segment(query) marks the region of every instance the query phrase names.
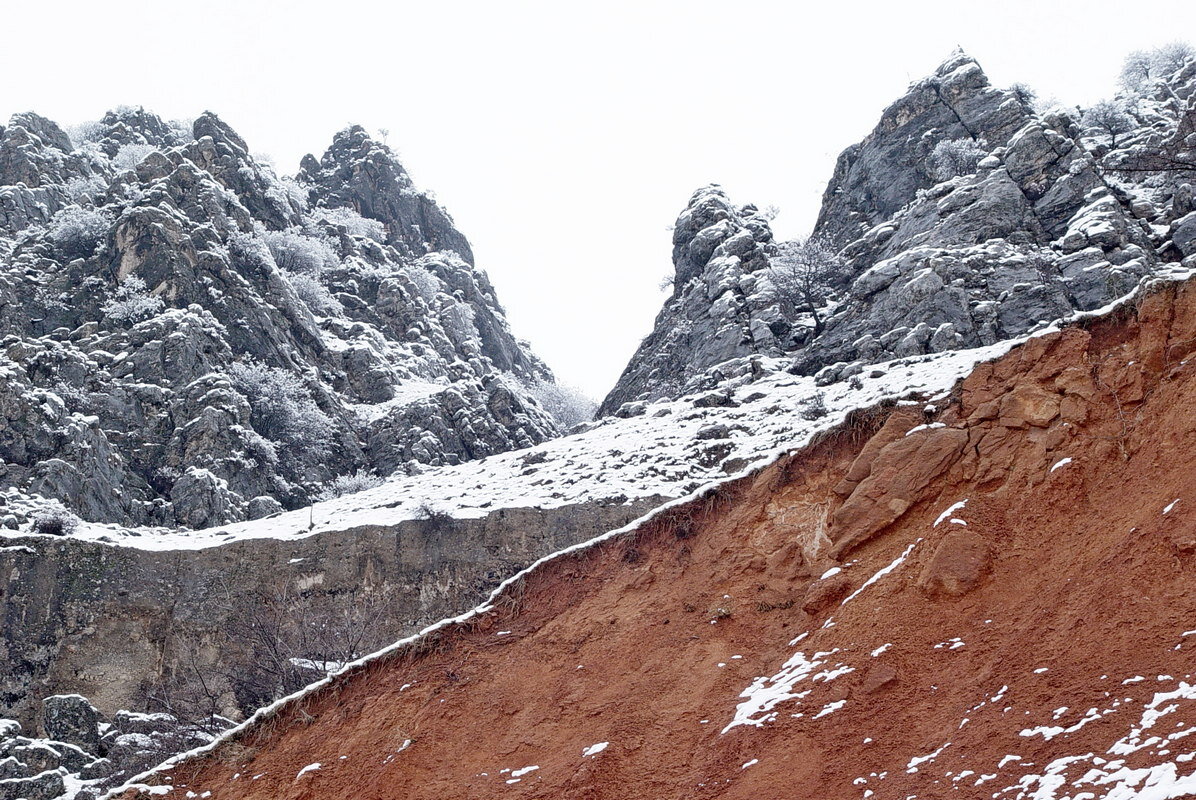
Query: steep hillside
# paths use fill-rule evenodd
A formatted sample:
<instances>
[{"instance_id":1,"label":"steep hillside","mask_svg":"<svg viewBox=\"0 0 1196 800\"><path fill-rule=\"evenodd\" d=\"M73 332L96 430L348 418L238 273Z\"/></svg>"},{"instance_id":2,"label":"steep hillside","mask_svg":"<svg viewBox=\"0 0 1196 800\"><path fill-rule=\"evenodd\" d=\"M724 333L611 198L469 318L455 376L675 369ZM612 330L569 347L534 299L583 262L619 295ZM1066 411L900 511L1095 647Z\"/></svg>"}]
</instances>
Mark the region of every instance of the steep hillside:
<instances>
[{"instance_id":1,"label":"steep hillside","mask_svg":"<svg viewBox=\"0 0 1196 800\"><path fill-rule=\"evenodd\" d=\"M827 797L1172 798L1196 793L1189 737L1196 729L1196 696L1188 651L1196 601L1189 589L1196 566L1195 490L1185 456L1196 438L1196 282L1157 284L1114 312L1035 337L994 361L978 365L948 398L875 406L760 470L662 510L634 529L561 554L514 578L481 609L395 647L260 715L212 748L146 778L158 787L120 795L231 798L487 798L502 795L553 798Z\"/></svg>"},{"instance_id":2,"label":"steep hillside","mask_svg":"<svg viewBox=\"0 0 1196 800\"><path fill-rule=\"evenodd\" d=\"M559 425L534 398L553 379L545 366L513 337L489 279L472 264L471 248L441 206L418 190L390 150L357 126L339 132L322 159L306 156L297 179L279 178L228 125L209 112L189 124L165 123L148 111L124 108L68 133L32 112L14 115L0 135L0 488L59 501L87 521L196 528L261 517L329 495L370 485L379 475L406 474L528 446L558 435ZM0 510L0 526L23 529L30 519Z\"/></svg>"},{"instance_id":3,"label":"steep hillside","mask_svg":"<svg viewBox=\"0 0 1196 800\"><path fill-rule=\"evenodd\" d=\"M1196 61L1120 99L1122 132L1111 138L1086 115L1059 108L1036 110L1027 88L996 89L974 59L958 52L884 111L873 133L840 155L811 237L839 255L811 298L786 291L783 251L754 205L737 207L718 186L697 191L674 226L674 288L647 337L604 402L600 414L631 413L630 402L678 396L702 387L710 370L729 359L790 356L796 374L854 375L871 362L982 345L1021 335L1077 309L1094 309L1132 289L1143 275L1196 253L1191 183L1196 179Z\"/></svg>"}]
</instances>

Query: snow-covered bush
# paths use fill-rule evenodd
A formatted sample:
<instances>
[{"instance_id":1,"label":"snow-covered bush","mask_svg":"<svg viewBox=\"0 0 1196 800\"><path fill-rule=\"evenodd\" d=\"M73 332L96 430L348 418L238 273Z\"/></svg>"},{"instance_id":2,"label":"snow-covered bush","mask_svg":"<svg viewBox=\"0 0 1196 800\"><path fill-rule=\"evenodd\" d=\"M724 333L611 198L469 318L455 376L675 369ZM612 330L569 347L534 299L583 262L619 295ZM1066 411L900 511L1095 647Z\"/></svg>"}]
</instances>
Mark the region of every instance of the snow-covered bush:
<instances>
[{"instance_id":1,"label":"snow-covered bush","mask_svg":"<svg viewBox=\"0 0 1196 800\"><path fill-rule=\"evenodd\" d=\"M167 122L168 127L184 142L194 141L194 135L193 131L194 125L194 119L190 118L172 119Z\"/></svg>"},{"instance_id":2,"label":"snow-covered bush","mask_svg":"<svg viewBox=\"0 0 1196 800\"><path fill-rule=\"evenodd\" d=\"M127 144L122 146L112 158L112 166L119 170L127 170L135 168L144 158L157 149L153 145L143 144Z\"/></svg>"},{"instance_id":3,"label":"snow-covered bush","mask_svg":"<svg viewBox=\"0 0 1196 800\"><path fill-rule=\"evenodd\" d=\"M936 145L931 154L929 160L932 175L938 180L943 181L959 176L975 173L978 164L988 153L974 140L966 138L952 140L943 140Z\"/></svg>"},{"instance_id":4,"label":"snow-covered bush","mask_svg":"<svg viewBox=\"0 0 1196 800\"><path fill-rule=\"evenodd\" d=\"M334 429L334 423L317 405L307 387L299 377L285 370L256 362L237 362L228 367L228 375L233 384L248 400L251 410L251 423L256 431L270 440L287 446L282 452L286 455L292 448L296 453L311 454L326 452L331 448Z\"/></svg>"},{"instance_id":5,"label":"snow-covered bush","mask_svg":"<svg viewBox=\"0 0 1196 800\"><path fill-rule=\"evenodd\" d=\"M441 283L432 273L425 268L417 264L412 264L405 267L404 270L415 286L422 299L429 304L433 301L440 290Z\"/></svg>"},{"instance_id":6,"label":"snow-covered bush","mask_svg":"<svg viewBox=\"0 0 1196 800\"><path fill-rule=\"evenodd\" d=\"M1117 148L1117 136L1134 130L1136 126L1135 121L1120 104L1110 101L1101 101L1090 108L1083 114L1082 123L1088 133L1109 137L1109 148Z\"/></svg>"},{"instance_id":7,"label":"snow-covered bush","mask_svg":"<svg viewBox=\"0 0 1196 800\"><path fill-rule=\"evenodd\" d=\"M48 239L65 260L88 257L92 255L110 226L110 218L101 211L74 206L70 206L58 212L50 221L46 235Z\"/></svg>"},{"instance_id":8,"label":"snow-covered bush","mask_svg":"<svg viewBox=\"0 0 1196 800\"><path fill-rule=\"evenodd\" d=\"M59 536L70 535L78 529L79 519L73 514L61 508L50 508L37 513L34 517L32 523L33 530L38 533Z\"/></svg>"},{"instance_id":9,"label":"snow-covered bush","mask_svg":"<svg viewBox=\"0 0 1196 800\"><path fill-rule=\"evenodd\" d=\"M229 237L227 245L228 252L235 266L241 269L245 269L262 274L266 274L276 266L271 251L261 235L253 233L238 232Z\"/></svg>"},{"instance_id":10,"label":"snow-covered bush","mask_svg":"<svg viewBox=\"0 0 1196 800\"><path fill-rule=\"evenodd\" d=\"M384 479L372 472L364 469L360 469L353 473L338 476L330 481L316 494L314 500L323 501L377 487L383 483Z\"/></svg>"},{"instance_id":11,"label":"snow-covered bush","mask_svg":"<svg viewBox=\"0 0 1196 800\"><path fill-rule=\"evenodd\" d=\"M134 323L154 316L164 308L164 301L159 297L148 293L145 281L137 275L130 274L119 284L114 297L104 303L101 309L106 319L124 323Z\"/></svg>"},{"instance_id":12,"label":"snow-covered bush","mask_svg":"<svg viewBox=\"0 0 1196 800\"><path fill-rule=\"evenodd\" d=\"M319 237L306 235L296 228L281 231L266 231L261 236L278 266L292 273L308 273L317 274L325 268L337 266L338 261L337 254L326 240Z\"/></svg>"},{"instance_id":13,"label":"snow-covered bush","mask_svg":"<svg viewBox=\"0 0 1196 800\"><path fill-rule=\"evenodd\" d=\"M320 208L313 210L312 215L315 219L331 224L344 227L349 234L369 238L381 243L386 239L385 228L382 223L362 217L359 213L349 207L338 208Z\"/></svg>"},{"instance_id":14,"label":"snow-covered bush","mask_svg":"<svg viewBox=\"0 0 1196 800\"><path fill-rule=\"evenodd\" d=\"M334 316L340 314L343 310L342 305L314 275L306 273L293 274L285 273L288 281L294 289L296 293L313 314L324 316Z\"/></svg>"},{"instance_id":15,"label":"snow-covered bush","mask_svg":"<svg viewBox=\"0 0 1196 800\"><path fill-rule=\"evenodd\" d=\"M87 177L75 177L68 180L64 187L69 197L76 203L83 201L90 203L94 202L106 189L106 183L99 177L94 175Z\"/></svg>"},{"instance_id":16,"label":"snow-covered bush","mask_svg":"<svg viewBox=\"0 0 1196 800\"><path fill-rule=\"evenodd\" d=\"M579 424L592 420L598 404L575 387L539 380L529 382L529 390L542 407L556 420L563 430L568 430Z\"/></svg>"},{"instance_id":17,"label":"snow-covered bush","mask_svg":"<svg viewBox=\"0 0 1196 800\"><path fill-rule=\"evenodd\" d=\"M76 149L87 143L100 141L106 133L106 128L100 121L87 121L67 127L65 131Z\"/></svg>"}]
</instances>

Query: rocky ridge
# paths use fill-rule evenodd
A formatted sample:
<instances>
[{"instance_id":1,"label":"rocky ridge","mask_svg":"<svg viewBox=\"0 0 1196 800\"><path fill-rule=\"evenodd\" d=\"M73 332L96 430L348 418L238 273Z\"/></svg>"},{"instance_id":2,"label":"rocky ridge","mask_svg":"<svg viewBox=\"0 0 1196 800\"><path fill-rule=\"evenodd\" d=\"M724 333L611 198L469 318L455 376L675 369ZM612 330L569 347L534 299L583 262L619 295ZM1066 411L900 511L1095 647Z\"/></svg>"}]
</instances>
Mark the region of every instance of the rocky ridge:
<instances>
[{"instance_id":1,"label":"rocky ridge","mask_svg":"<svg viewBox=\"0 0 1196 800\"><path fill-rule=\"evenodd\" d=\"M318 495L367 486L378 477L473 459L547 440L560 428L534 397L536 389L552 385L549 370L513 336L486 274L474 267L469 243L430 195L419 191L391 152L356 126L341 131L321 159L307 156L296 179L279 178L224 121L207 112L190 124L167 123L145 110L123 108L68 135L52 121L31 113L14 115L0 135L0 486L60 501L87 521L198 527L258 517L309 503ZM0 508L0 525L24 528L30 520Z\"/></svg>"},{"instance_id":2,"label":"rocky ridge","mask_svg":"<svg viewBox=\"0 0 1196 800\"><path fill-rule=\"evenodd\" d=\"M1123 97L1133 128L1112 145L1070 110L1036 110L1025 89L997 90L972 58L958 52L884 111L873 133L840 155L812 235L840 252L842 267L827 287L821 329L779 289L774 269L779 249L754 206L736 207L717 186L700 190L691 199L674 230L674 292L620 380L602 404L600 414L635 413L634 403L709 388L721 362L764 356L787 356L795 373L821 375L827 381L851 377L875 361L987 344L1016 336L1071 312L1100 307L1161 266L1196 254L1191 183L1196 176L1192 131L1196 121L1196 61L1131 97ZM974 155L956 174L942 174L936 166L936 148L957 144Z\"/></svg>"}]
</instances>

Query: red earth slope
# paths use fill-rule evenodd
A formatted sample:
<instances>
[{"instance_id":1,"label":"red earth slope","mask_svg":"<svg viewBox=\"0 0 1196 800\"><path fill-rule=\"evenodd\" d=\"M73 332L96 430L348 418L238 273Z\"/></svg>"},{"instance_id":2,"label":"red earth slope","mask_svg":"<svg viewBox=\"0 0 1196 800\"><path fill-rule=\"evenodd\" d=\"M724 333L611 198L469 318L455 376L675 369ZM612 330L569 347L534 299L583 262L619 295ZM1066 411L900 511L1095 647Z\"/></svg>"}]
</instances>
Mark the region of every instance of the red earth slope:
<instances>
[{"instance_id":1,"label":"red earth slope","mask_svg":"<svg viewBox=\"0 0 1196 800\"><path fill-rule=\"evenodd\" d=\"M169 797L254 798L752 798L1161 798L1196 796L1196 692L1192 654L1196 649L1196 358L1196 283L1159 289L1120 313L1030 341L992 364L981 365L937 410L905 405L862 414L816 444L618 539L552 561L522 580L486 617L439 633L317 690L204 756L180 764L156 779L176 786Z\"/></svg>"}]
</instances>

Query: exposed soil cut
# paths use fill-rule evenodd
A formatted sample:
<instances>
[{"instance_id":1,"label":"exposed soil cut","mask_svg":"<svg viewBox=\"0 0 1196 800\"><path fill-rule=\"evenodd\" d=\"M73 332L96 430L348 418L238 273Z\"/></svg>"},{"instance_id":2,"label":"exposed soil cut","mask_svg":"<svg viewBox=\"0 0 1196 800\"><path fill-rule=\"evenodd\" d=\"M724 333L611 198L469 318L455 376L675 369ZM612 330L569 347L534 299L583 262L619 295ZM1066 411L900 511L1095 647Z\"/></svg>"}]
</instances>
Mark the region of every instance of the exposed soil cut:
<instances>
[{"instance_id":1,"label":"exposed soil cut","mask_svg":"<svg viewBox=\"0 0 1196 800\"><path fill-rule=\"evenodd\" d=\"M484 618L431 636L400 654L377 661L296 702L210 754L165 772L177 788L170 796L225 798L577 798L615 800L694 798L1186 797L1196 795L1196 696L1192 652L1196 647L1196 527L1196 359L1196 285L1159 289L1125 312L1030 341L966 379L951 401L866 412L811 447L621 537L551 562L530 575Z\"/></svg>"}]
</instances>

